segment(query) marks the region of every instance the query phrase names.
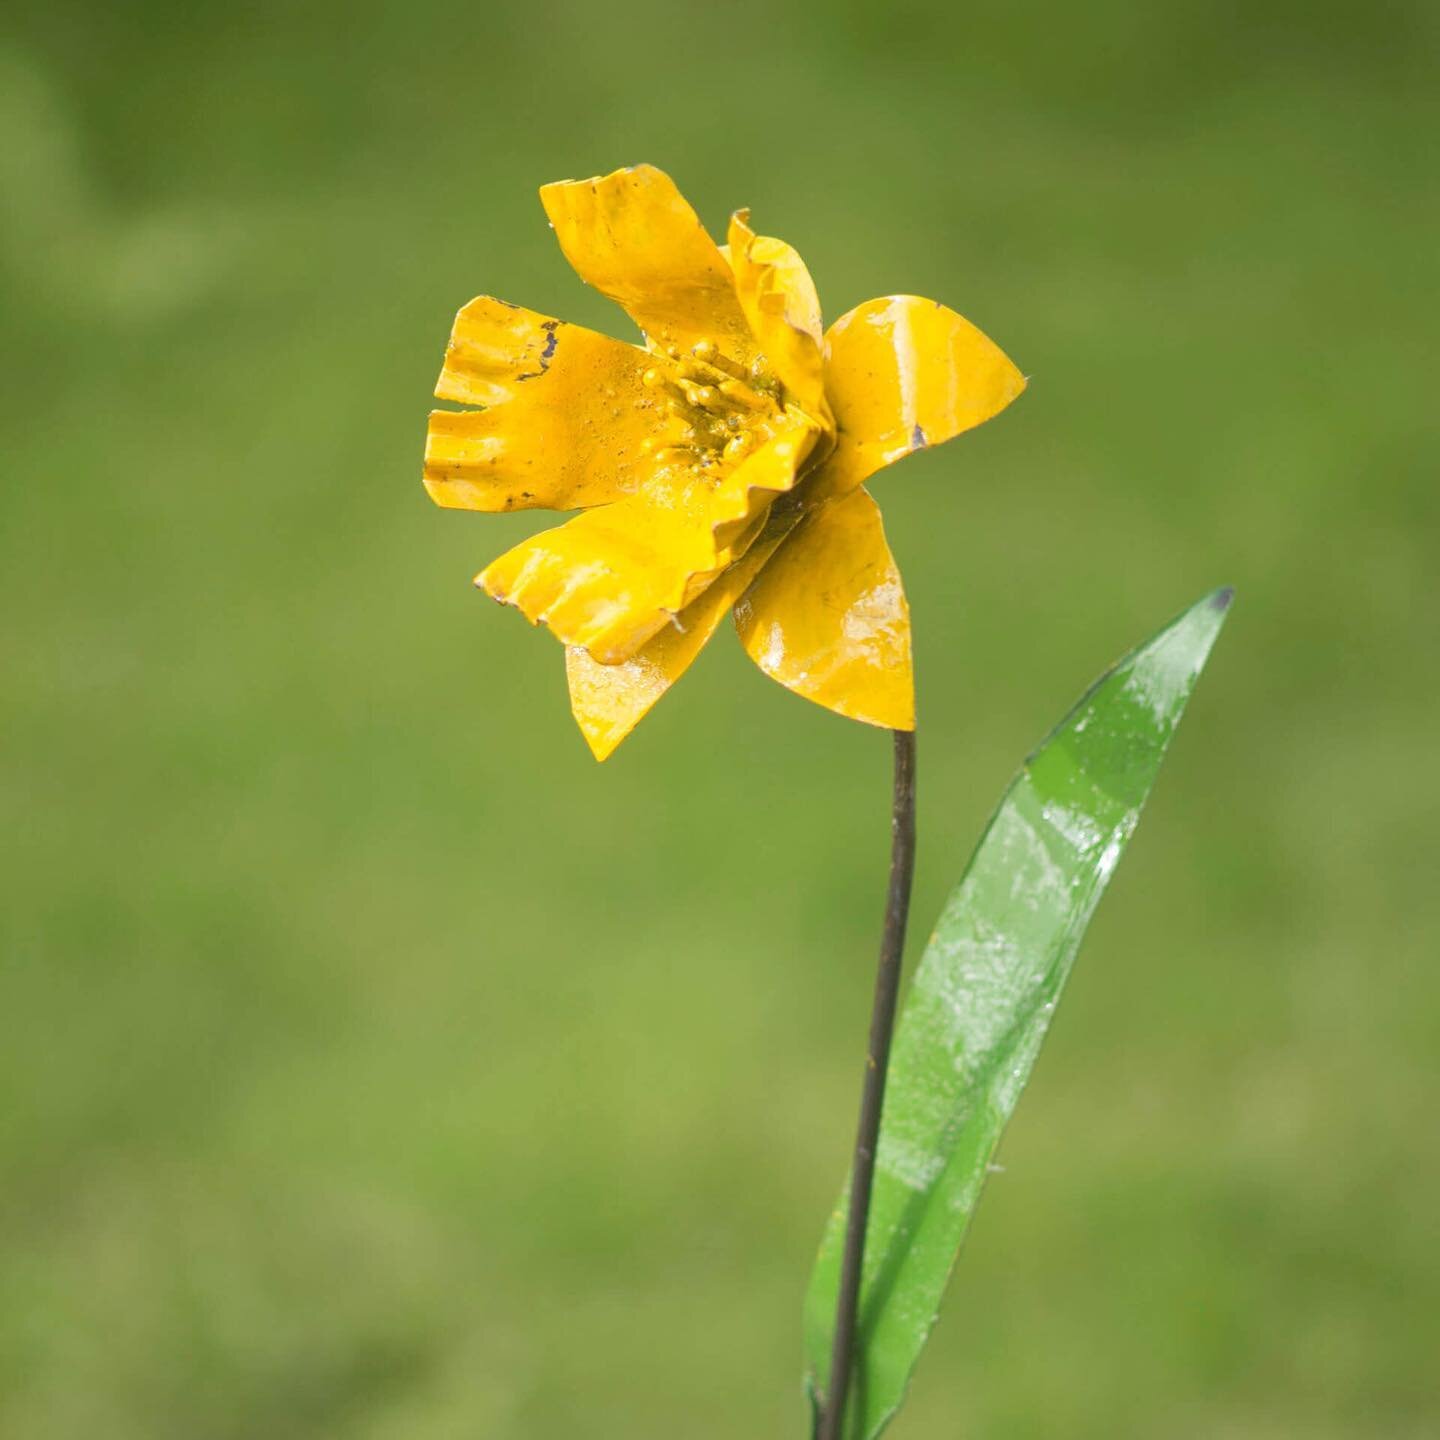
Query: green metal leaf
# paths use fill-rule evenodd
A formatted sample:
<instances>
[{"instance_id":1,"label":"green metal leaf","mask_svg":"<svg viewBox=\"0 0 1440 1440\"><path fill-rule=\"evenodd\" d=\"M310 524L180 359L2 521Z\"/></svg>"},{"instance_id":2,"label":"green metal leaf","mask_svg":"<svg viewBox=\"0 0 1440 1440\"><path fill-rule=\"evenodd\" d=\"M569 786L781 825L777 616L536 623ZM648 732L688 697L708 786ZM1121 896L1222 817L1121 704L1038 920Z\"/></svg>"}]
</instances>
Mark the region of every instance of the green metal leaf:
<instances>
[{"instance_id":1,"label":"green metal leaf","mask_svg":"<svg viewBox=\"0 0 1440 1440\"><path fill-rule=\"evenodd\" d=\"M863 1274L857 1360L845 1425L846 1440L873 1440L895 1414L933 1322L997 1145L1031 1071L1090 917L1138 820L1179 718L1225 618L1232 594L1227 588L1203 599L1102 677L1031 757L1006 792L959 886L950 897L913 980L896 1035L884 1110ZM807 1387L816 1405L827 1383L848 1191L830 1219L806 1297Z\"/></svg>"}]
</instances>

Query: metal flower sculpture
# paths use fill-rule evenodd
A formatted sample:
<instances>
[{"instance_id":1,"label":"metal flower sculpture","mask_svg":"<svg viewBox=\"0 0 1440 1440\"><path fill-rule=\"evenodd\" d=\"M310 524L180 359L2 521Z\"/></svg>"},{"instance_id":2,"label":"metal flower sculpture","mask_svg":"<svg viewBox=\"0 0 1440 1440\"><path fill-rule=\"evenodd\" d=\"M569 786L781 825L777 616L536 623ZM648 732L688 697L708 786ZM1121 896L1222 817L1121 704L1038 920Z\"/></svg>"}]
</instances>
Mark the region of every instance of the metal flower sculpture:
<instances>
[{"instance_id":1,"label":"metal flower sculpture","mask_svg":"<svg viewBox=\"0 0 1440 1440\"><path fill-rule=\"evenodd\" d=\"M564 253L581 277L625 309L644 334L634 346L485 296L458 312L436 394L472 408L431 413L424 484L440 506L483 511L541 508L581 513L513 547L481 572L476 583L564 643L572 710L595 756L603 761L692 662L731 611L746 653L779 684L835 712L894 732L891 868L851 1170L821 1246L805 1304L807 1378L815 1440L876 1440L900 1406L1003 1131L1037 1054L1090 915L1123 850L1231 600L1227 590L1206 597L1098 681L1008 788L929 944L895 1032L915 848L915 716L908 605L867 479L912 451L948 440L1002 410L1026 385L1010 359L969 322L937 302L899 295L865 302L823 330L815 286L794 248L752 230L746 210L732 215L727 244L717 246L667 175L644 165L592 180L548 184L539 192Z\"/></svg>"}]
</instances>

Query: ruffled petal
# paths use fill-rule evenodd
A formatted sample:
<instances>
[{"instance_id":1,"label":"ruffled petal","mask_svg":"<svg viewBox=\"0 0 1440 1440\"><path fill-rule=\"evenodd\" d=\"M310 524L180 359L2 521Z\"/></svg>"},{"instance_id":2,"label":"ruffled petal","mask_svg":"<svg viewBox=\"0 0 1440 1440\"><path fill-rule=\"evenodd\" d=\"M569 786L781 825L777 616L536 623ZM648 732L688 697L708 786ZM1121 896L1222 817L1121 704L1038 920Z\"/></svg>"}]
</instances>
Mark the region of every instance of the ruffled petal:
<instances>
[{"instance_id":1,"label":"ruffled petal","mask_svg":"<svg viewBox=\"0 0 1440 1440\"><path fill-rule=\"evenodd\" d=\"M468 303L457 315L436 392L438 398L489 407L481 411L431 413L423 472L426 488L438 505L491 512L527 508L576 509L612 502L638 489L649 462L640 444L658 425L656 400L640 380L651 358L640 348L487 296Z\"/></svg>"},{"instance_id":2,"label":"ruffled petal","mask_svg":"<svg viewBox=\"0 0 1440 1440\"><path fill-rule=\"evenodd\" d=\"M748 549L763 526L772 499L794 487L798 471L819 432L809 420L797 419L722 477L713 478L707 469L676 463L662 465L634 496L588 512L519 544L488 567L476 580L496 600L517 606L533 624L545 623L564 644L584 648L599 664L614 665L629 659Z\"/></svg>"},{"instance_id":3,"label":"ruffled petal","mask_svg":"<svg viewBox=\"0 0 1440 1440\"><path fill-rule=\"evenodd\" d=\"M794 692L841 715L890 729L914 729L914 702L909 613L900 575L886 542L878 506L864 489L858 488L808 514L762 570L735 608L736 623L744 649L764 672Z\"/></svg>"},{"instance_id":4,"label":"ruffled petal","mask_svg":"<svg viewBox=\"0 0 1440 1440\"><path fill-rule=\"evenodd\" d=\"M866 477L914 450L947 440L997 414L1025 388L1025 378L993 342L964 318L936 302L908 295L869 300L837 321L825 336L825 384L838 429L836 449L830 460L831 476L842 491L860 484Z\"/></svg>"},{"instance_id":5,"label":"ruffled petal","mask_svg":"<svg viewBox=\"0 0 1440 1440\"><path fill-rule=\"evenodd\" d=\"M755 234L749 225L749 211L739 210L731 217L727 254L735 276L736 292L754 338L767 363L796 401L808 413L824 420L830 418L824 391L821 311L815 285L799 254L782 240Z\"/></svg>"},{"instance_id":6,"label":"ruffled petal","mask_svg":"<svg viewBox=\"0 0 1440 1440\"><path fill-rule=\"evenodd\" d=\"M732 272L694 211L668 175L652 166L640 165L588 180L558 182L541 187L540 196L565 256L581 278L623 307L658 348L686 350L704 339L747 362L754 352L746 322L736 297Z\"/></svg>"},{"instance_id":7,"label":"ruffled petal","mask_svg":"<svg viewBox=\"0 0 1440 1440\"><path fill-rule=\"evenodd\" d=\"M584 649L571 646L565 653L572 712L597 761L604 761L691 664L718 629L725 616L788 533L789 523L770 524L739 561L732 565L697 598L625 662L603 666Z\"/></svg>"}]
</instances>

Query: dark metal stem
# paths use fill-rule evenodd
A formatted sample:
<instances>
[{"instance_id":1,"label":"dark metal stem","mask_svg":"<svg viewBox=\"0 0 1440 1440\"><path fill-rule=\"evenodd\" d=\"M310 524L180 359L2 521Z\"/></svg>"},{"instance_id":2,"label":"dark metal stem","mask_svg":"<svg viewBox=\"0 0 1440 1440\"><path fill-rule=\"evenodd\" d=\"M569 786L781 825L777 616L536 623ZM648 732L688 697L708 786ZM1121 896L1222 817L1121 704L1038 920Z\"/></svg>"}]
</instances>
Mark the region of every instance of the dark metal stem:
<instances>
[{"instance_id":1,"label":"dark metal stem","mask_svg":"<svg viewBox=\"0 0 1440 1440\"><path fill-rule=\"evenodd\" d=\"M828 1389L817 1432L817 1440L841 1440L846 1402L855 1355L859 1295L876 1153L901 973L915 855L916 740L913 732L895 731L891 866L870 1029L859 1121L851 1175L850 1201L838 1297Z\"/></svg>"}]
</instances>

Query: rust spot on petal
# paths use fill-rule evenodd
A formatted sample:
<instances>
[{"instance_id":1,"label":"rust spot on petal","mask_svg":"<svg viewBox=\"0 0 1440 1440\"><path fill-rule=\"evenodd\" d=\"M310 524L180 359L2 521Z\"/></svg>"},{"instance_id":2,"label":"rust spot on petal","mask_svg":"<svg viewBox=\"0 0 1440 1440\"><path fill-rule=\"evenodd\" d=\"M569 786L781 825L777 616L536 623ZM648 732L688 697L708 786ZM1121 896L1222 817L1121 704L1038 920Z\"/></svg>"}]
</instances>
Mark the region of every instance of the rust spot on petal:
<instances>
[{"instance_id":1,"label":"rust spot on petal","mask_svg":"<svg viewBox=\"0 0 1440 1440\"><path fill-rule=\"evenodd\" d=\"M516 375L516 383L543 376L549 369L551 359L555 353L558 343L558 328L561 322L557 320L546 320L541 327L548 334L542 351L538 358L539 370Z\"/></svg>"}]
</instances>

